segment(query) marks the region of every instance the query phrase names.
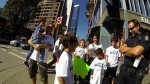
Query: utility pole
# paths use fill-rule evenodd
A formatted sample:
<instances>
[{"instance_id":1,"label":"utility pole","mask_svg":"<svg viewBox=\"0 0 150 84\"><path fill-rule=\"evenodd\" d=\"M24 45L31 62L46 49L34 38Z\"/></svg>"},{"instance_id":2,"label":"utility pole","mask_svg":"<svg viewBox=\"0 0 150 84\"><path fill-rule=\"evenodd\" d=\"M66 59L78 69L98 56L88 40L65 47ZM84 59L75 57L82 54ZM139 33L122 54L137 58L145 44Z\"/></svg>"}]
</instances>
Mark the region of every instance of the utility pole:
<instances>
[{"instance_id":1,"label":"utility pole","mask_svg":"<svg viewBox=\"0 0 150 84\"><path fill-rule=\"evenodd\" d=\"M127 40L128 36L128 16L127 11L126 2L127 1L123 0L123 4L124 14L124 23L123 27L124 31L124 40Z\"/></svg>"},{"instance_id":2,"label":"utility pole","mask_svg":"<svg viewBox=\"0 0 150 84\"><path fill-rule=\"evenodd\" d=\"M124 41L126 41L128 37L128 17L127 12L126 1L125 0L121 1L123 2L124 16L124 23L123 27L124 37ZM123 58L123 65L124 63L124 56ZM123 54L122 53L122 55L123 55Z\"/></svg>"}]
</instances>

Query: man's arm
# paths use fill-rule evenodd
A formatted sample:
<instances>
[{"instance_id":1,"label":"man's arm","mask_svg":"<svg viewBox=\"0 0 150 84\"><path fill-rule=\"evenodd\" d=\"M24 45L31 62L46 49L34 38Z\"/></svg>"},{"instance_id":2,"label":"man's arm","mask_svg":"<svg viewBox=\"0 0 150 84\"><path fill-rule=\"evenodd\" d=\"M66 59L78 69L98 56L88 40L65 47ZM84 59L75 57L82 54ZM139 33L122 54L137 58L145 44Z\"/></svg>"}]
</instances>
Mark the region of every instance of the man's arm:
<instances>
[{"instance_id":1,"label":"man's arm","mask_svg":"<svg viewBox=\"0 0 150 84\"><path fill-rule=\"evenodd\" d=\"M64 78L62 77L57 77L58 79L59 84L65 84Z\"/></svg>"},{"instance_id":2,"label":"man's arm","mask_svg":"<svg viewBox=\"0 0 150 84\"><path fill-rule=\"evenodd\" d=\"M38 44L34 45L32 42L32 38L31 37L28 41L29 45L34 47L34 49L39 50L41 48L50 48L54 46L50 44Z\"/></svg>"},{"instance_id":3,"label":"man's arm","mask_svg":"<svg viewBox=\"0 0 150 84\"><path fill-rule=\"evenodd\" d=\"M119 49L121 53L122 52L123 53L127 56L132 57L137 57L141 56L144 51L144 47L143 47L139 45L138 45L134 47L128 47L125 45L121 45Z\"/></svg>"}]
</instances>

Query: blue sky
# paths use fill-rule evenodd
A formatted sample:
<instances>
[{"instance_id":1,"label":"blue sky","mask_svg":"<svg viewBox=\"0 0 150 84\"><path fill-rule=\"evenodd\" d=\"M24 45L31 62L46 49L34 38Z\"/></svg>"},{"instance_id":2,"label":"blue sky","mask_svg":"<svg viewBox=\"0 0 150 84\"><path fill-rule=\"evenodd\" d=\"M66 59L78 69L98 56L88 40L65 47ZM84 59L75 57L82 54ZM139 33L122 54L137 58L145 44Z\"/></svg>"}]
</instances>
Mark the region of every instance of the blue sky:
<instances>
[{"instance_id":1,"label":"blue sky","mask_svg":"<svg viewBox=\"0 0 150 84\"><path fill-rule=\"evenodd\" d=\"M80 39L85 39L87 34L88 29L87 28L88 23L87 25L87 19L85 15L86 7L87 1L89 0L73 0L74 5L75 4L79 4L80 6L80 10L78 24L77 31L77 35L79 35ZM0 0L0 6L1 8L5 5L7 0Z\"/></svg>"},{"instance_id":2,"label":"blue sky","mask_svg":"<svg viewBox=\"0 0 150 84\"><path fill-rule=\"evenodd\" d=\"M0 6L1 8L5 5L7 0L0 0Z\"/></svg>"}]
</instances>

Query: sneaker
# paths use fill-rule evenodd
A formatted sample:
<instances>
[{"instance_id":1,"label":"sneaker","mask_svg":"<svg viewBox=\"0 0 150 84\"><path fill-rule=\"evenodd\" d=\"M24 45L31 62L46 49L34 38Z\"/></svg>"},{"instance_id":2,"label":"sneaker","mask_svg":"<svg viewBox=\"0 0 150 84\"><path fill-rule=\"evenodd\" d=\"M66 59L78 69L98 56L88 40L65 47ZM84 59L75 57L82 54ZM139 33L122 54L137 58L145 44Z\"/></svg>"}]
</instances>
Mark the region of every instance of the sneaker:
<instances>
[{"instance_id":1,"label":"sneaker","mask_svg":"<svg viewBox=\"0 0 150 84\"><path fill-rule=\"evenodd\" d=\"M28 67L29 67L28 61L24 61L23 64Z\"/></svg>"},{"instance_id":2,"label":"sneaker","mask_svg":"<svg viewBox=\"0 0 150 84\"><path fill-rule=\"evenodd\" d=\"M38 64L38 66L44 69L46 69L47 65L46 67L42 61L40 61L36 64Z\"/></svg>"}]
</instances>

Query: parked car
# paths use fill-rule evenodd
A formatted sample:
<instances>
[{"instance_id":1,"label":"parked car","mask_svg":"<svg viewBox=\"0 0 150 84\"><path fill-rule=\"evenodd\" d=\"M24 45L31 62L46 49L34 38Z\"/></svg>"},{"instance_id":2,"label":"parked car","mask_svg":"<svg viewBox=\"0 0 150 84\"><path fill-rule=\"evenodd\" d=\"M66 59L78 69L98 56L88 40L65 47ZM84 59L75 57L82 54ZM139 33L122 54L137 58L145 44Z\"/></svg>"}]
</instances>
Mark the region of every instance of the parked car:
<instances>
[{"instance_id":1,"label":"parked car","mask_svg":"<svg viewBox=\"0 0 150 84\"><path fill-rule=\"evenodd\" d=\"M27 43L21 43L20 46L22 49L29 50L30 49L30 45Z\"/></svg>"},{"instance_id":2,"label":"parked car","mask_svg":"<svg viewBox=\"0 0 150 84\"><path fill-rule=\"evenodd\" d=\"M10 45L17 47L18 47L22 44L26 44L27 43L27 39L22 39L18 40L14 40L10 41Z\"/></svg>"}]
</instances>

